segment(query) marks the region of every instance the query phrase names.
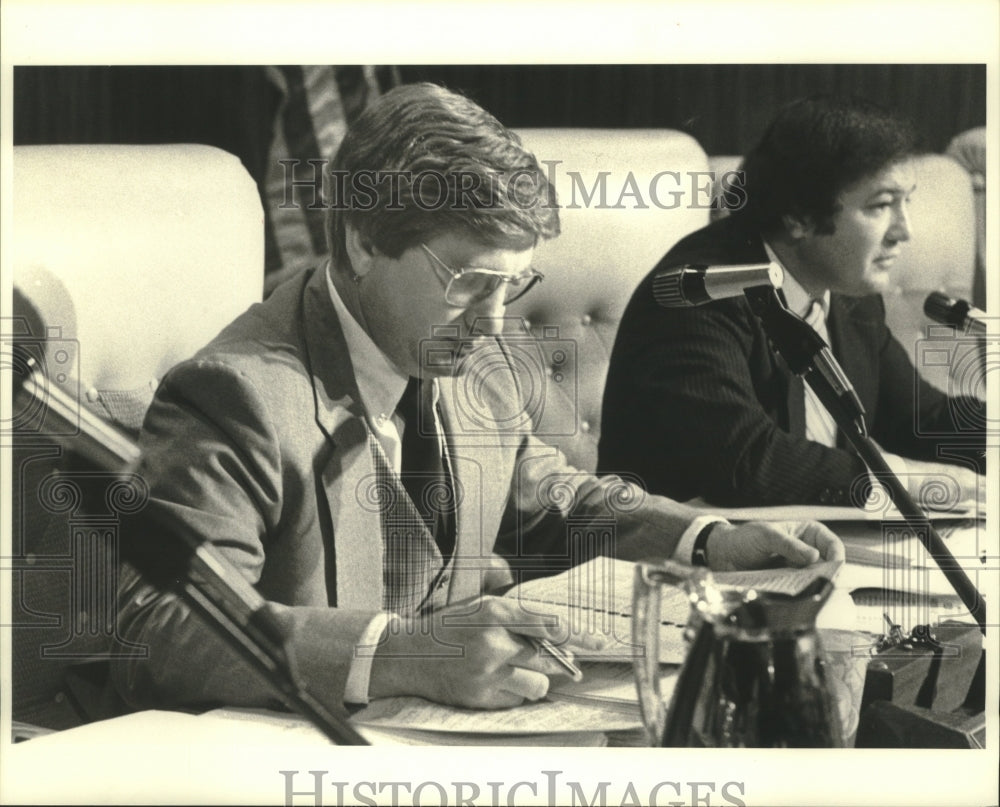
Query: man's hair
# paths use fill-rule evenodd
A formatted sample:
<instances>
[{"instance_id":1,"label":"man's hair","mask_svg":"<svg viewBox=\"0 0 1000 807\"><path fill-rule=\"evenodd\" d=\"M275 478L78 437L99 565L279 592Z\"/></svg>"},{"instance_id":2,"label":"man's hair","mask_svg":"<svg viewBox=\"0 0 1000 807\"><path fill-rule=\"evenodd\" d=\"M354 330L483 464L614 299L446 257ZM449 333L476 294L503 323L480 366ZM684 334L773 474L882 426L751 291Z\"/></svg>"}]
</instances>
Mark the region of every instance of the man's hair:
<instances>
[{"instance_id":1,"label":"man's hair","mask_svg":"<svg viewBox=\"0 0 1000 807\"><path fill-rule=\"evenodd\" d=\"M366 241L391 257L398 257L403 251L446 231L459 230L489 246L519 250L535 246L540 238L551 238L559 234L559 220L554 191L533 155L522 147L520 138L470 99L431 83L401 85L373 101L352 123L329 164L327 240L335 266L347 266L345 235L347 223L355 227Z\"/></svg>"},{"instance_id":2,"label":"man's hair","mask_svg":"<svg viewBox=\"0 0 1000 807\"><path fill-rule=\"evenodd\" d=\"M800 100L785 106L771 123L758 143L745 157L742 164L747 203L734 214L749 228L767 235L782 231L782 215L788 214L812 221L819 233L833 232L832 217L839 207L838 197L850 185L914 154L917 146L915 133L909 125L873 103L859 98L823 95Z\"/></svg>"}]
</instances>

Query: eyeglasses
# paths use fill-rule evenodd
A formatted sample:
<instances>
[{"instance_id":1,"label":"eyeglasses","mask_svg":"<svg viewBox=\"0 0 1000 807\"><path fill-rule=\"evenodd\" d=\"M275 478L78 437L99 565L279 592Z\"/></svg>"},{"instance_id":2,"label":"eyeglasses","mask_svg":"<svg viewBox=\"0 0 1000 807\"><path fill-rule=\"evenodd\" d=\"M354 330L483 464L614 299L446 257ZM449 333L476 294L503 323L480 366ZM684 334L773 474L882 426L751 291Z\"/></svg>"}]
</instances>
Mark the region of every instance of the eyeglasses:
<instances>
[{"instance_id":1,"label":"eyeglasses","mask_svg":"<svg viewBox=\"0 0 1000 807\"><path fill-rule=\"evenodd\" d=\"M468 307L489 298L499 286L504 285L504 305L509 304L523 296L532 288L543 279L544 275L534 269L524 275L510 275L492 269L471 267L454 270L441 260L427 245L422 243L421 246L432 262L449 275L445 290L445 299L448 305L456 307Z\"/></svg>"}]
</instances>

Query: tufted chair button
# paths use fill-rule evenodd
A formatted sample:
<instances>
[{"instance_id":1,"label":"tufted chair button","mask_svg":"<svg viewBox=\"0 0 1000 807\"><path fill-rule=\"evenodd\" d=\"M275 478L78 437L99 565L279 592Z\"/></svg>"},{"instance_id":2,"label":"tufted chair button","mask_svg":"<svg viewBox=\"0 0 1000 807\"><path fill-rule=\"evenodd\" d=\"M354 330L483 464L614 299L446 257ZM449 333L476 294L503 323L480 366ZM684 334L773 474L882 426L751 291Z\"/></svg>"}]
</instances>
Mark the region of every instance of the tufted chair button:
<instances>
[{"instance_id":1,"label":"tufted chair button","mask_svg":"<svg viewBox=\"0 0 1000 807\"><path fill-rule=\"evenodd\" d=\"M97 389L92 387L86 391L86 397L89 402L94 403L98 403L100 395Z\"/></svg>"},{"instance_id":2,"label":"tufted chair button","mask_svg":"<svg viewBox=\"0 0 1000 807\"><path fill-rule=\"evenodd\" d=\"M591 429L591 425L589 421L585 420L581 422L581 431L584 433L589 433Z\"/></svg>"},{"instance_id":3,"label":"tufted chair button","mask_svg":"<svg viewBox=\"0 0 1000 807\"><path fill-rule=\"evenodd\" d=\"M592 318L590 314L585 314L581 319L582 325L587 326L591 324Z\"/></svg>"}]
</instances>

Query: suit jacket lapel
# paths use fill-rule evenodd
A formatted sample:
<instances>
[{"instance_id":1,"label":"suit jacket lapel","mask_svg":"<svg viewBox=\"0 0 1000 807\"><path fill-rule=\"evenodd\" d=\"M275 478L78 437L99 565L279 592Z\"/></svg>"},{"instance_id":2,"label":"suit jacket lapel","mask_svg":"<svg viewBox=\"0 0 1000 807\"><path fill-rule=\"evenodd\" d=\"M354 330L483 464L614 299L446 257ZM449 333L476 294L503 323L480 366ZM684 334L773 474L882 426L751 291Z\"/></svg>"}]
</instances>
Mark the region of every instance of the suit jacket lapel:
<instances>
[{"instance_id":1,"label":"suit jacket lapel","mask_svg":"<svg viewBox=\"0 0 1000 807\"><path fill-rule=\"evenodd\" d=\"M776 394L780 395L784 390L785 413L788 433L799 438L805 438L805 401L804 380L791 371L783 356L772 349L773 365L776 376L775 382L782 385ZM747 234L735 227L738 246L736 263L751 263L766 262L770 259L759 233ZM765 339L769 339L763 325L758 321L758 328ZM787 305L783 291L779 289L778 294L782 301Z\"/></svg>"},{"instance_id":2,"label":"suit jacket lapel","mask_svg":"<svg viewBox=\"0 0 1000 807\"><path fill-rule=\"evenodd\" d=\"M368 432L346 343L328 292L324 269L316 269L303 288L301 321L306 365L310 373L314 393L315 421L331 447L322 468L318 468L324 488L316 494L326 500L332 535L324 535L326 552L334 561L328 565L328 591L335 591L335 603L338 607L379 610L382 603L382 545L376 477L368 442Z\"/></svg>"},{"instance_id":3,"label":"suit jacket lapel","mask_svg":"<svg viewBox=\"0 0 1000 807\"><path fill-rule=\"evenodd\" d=\"M878 349L876 338L855 313L856 300L835 294L831 296L830 312L827 323L831 349L855 389L866 412L866 418L870 425L877 396L877 379L870 370L877 365L872 353ZM839 432L838 445L846 446L846 439Z\"/></svg>"},{"instance_id":4,"label":"suit jacket lapel","mask_svg":"<svg viewBox=\"0 0 1000 807\"><path fill-rule=\"evenodd\" d=\"M335 585L337 607L381 609L383 596L383 550L375 470L368 442L368 432L346 343L327 290L324 272L318 268L304 286L302 308L302 338L313 387L316 423L332 447L321 473L334 541L327 541L327 552L335 555L333 579L327 582L332 591ZM479 594L481 573L491 555L510 485L514 449L502 447L492 429L469 435L468 419L456 410L454 400L462 385L449 378L439 379L442 428L446 436L456 498L454 566L447 598L452 603Z\"/></svg>"},{"instance_id":5,"label":"suit jacket lapel","mask_svg":"<svg viewBox=\"0 0 1000 807\"><path fill-rule=\"evenodd\" d=\"M492 431L471 435L462 426L468 419L456 410L455 395L460 394L464 384L451 378L438 379L441 421L447 441L456 503L455 544L452 581L447 601L456 602L477 595L480 591L482 574L492 554L501 516L510 490L512 450L504 448Z\"/></svg>"}]
</instances>

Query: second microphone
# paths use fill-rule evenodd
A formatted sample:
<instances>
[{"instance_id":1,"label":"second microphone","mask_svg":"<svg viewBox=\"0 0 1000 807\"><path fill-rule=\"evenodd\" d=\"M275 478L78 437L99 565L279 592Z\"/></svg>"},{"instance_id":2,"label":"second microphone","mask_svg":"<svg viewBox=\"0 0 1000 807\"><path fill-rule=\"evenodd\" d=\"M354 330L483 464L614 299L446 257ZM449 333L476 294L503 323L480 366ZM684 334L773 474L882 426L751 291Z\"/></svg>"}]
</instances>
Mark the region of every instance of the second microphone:
<instances>
[{"instance_id":1,"label":"second microphone","mask_svg":"<svg viewBox=\"0 0 1000 807\"><path fill-rule=\"evenodd\" d=\"M757 264L708 266L692 264L666 269L656 274L653 280L653 293L657 303L665 308L688 307L701 305L712 300L728 298L742 295L746 289L771 286L780 289L784 278L782 268L774 262Z\"/></svg>"}]
</instances>

